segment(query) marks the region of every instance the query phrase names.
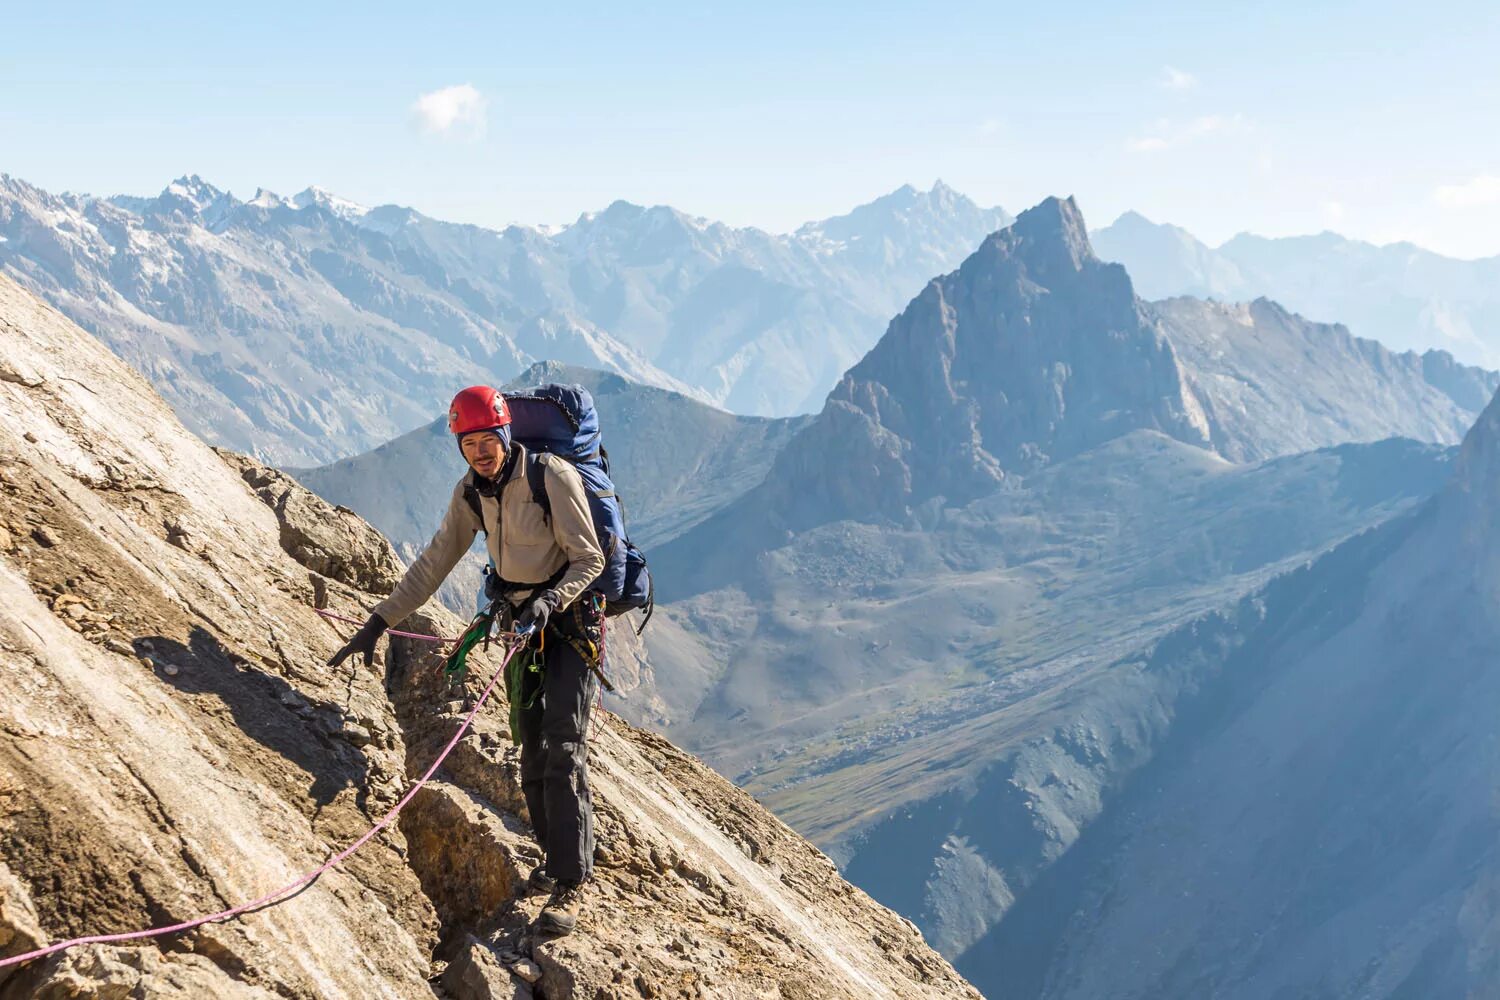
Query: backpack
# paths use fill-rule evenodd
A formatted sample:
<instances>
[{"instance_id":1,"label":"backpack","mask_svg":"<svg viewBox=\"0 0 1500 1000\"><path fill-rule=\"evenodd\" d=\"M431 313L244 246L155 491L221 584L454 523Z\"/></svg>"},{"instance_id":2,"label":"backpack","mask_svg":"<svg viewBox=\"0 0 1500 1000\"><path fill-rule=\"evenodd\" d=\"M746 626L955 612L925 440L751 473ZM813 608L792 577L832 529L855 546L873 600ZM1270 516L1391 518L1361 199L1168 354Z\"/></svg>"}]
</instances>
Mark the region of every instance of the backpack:
<instances>
[{"instance_id":1,"label":"backpack","mask_svg":"<svg viewBox=\"0 0 1500 1000\"><path fill-rule=\"evenodd\" d=\"M528 452L524 472L533 501L539 505L550 524L551 508L545 489L545 468L536 456L544 452L571 462L582 478L596 534L605 555L605 568L584 592L597 592L605 601L606 615L618 615L638 608L646 611L638 633L643 630L654 609L654 587L644 553L631 543L625 529L623 509L609 472L608 454L603 446L597 411L590 393L580 385L547 384L504 396L511 414L511 439L524 445ZM505 587L491 561L486 568L481 604L495 591ZM470 476L465 479L464 498L483 524L478 493Z\"/></svg>"}]
</instances>

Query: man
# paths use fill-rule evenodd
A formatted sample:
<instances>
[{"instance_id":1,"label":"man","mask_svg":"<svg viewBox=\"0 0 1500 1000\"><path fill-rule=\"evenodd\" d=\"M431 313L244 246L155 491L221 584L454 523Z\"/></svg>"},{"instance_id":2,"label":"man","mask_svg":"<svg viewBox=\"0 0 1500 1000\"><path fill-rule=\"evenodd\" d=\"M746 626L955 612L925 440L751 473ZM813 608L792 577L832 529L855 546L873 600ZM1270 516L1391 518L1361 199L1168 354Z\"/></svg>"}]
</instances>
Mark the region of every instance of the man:
<instances>
[{"instance_id":1,"label":"man","mask_svg":"<svg viewBox=\"0 0 1500 1000\"><path fill-rule=\"evenodd\" d=\"M586 655L597 655L603 603L582 595L606 566L580 475L568 461L549 454L528 455L526 447L511 440L510 415L502 394L484 385L458 392L450 408L447 425L470 469L454 488L442 525L387 599L376 606L368 621L328 663L333 667L357 651L370 666L378 637L430 598L471 545L476 532L483 530L504 598L502 608L518 630L533 626L543 662L540 696L530 690L519 711L522 787L535 834L546 859L532 874L527 889L552 893L537 922L542 931L566 935L577 925L581 887L592 871L594 844L593 821L586 762L586 735L593 680ZM528 461L540 463L550 514L534 498L526 473ZM465 495L466 488L478 494L481 521Z\"/></svg>"}]
</instances>

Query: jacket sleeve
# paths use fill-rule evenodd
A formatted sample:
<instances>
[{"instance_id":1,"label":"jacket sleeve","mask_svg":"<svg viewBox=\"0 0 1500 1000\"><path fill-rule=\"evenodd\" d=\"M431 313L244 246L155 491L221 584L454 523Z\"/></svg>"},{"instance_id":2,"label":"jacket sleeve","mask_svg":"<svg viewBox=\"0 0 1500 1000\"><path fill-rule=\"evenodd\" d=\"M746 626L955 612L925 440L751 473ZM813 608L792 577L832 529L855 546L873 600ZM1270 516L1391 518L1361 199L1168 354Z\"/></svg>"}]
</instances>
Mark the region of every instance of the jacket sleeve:
<instances>
[{"instance_id":1,"label":"jacket sleeve","mask_svg":"<svg viewBox=\"0 0 1500 1000\"><path fill-rule=\"evenodd\" d=\"M389 625L394 626L419 607L432 596L469 548L481 526L473 511L463 497L463 483L462 479L451 494L449 506L438 529L425 548L408 569L389 597L373 609Z\"/></svg>"},{"instance_id":2,"label":"jacket sleeve","mask_svg":"<svg viewBox=\"0 0 1500 1000\"><path fill-rule=\"evenodd\" d=\"M551 521L554 538L568 558L567 571L555 588L561 609L568 607L603 570L606 560L597 536L585 493L586 486L577 471L565 461L553 459L544 460L544 483L551 510Z\"/></svg>"}]
</instances>

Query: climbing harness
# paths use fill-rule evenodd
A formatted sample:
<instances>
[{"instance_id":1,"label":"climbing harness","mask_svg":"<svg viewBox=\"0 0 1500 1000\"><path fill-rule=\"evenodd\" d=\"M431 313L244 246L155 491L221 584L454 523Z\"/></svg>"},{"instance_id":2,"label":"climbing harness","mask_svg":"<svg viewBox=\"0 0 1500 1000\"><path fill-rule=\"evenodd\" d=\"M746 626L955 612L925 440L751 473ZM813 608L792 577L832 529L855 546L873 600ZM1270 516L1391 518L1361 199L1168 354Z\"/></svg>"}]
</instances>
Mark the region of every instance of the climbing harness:
<instances>
[{"instance_id":1,"label":"climbing harness","mask_svg":"<svg viewBox=\"0 0 1500 1000\"><path fill-rule=\"evenodd\" d=\"M506 670L507 695L510 707L509 720L513 745L520 745L521 713L534 707L542 696L545 686L545 628L536 637L536 644L527 643L518 656L512 656Z\"/></svg>"},{"instance_id":2,"label":"climbing harness","mask_svg":"<svg viewBox=\"0 0 1500 1000\"><path fill-rule=\"evenodd\" d=\"M489 680L479 698L448 743L422 776L385 815L360 838L319 867L294 881L256 900L206 916L168 926L121 933L89 936L71 939L43 948L1 959L0 969L28 962L83 944L110 943L156 937L183 932L206 924L218 922L285 901L293 893L301 890L338 865L392 823L403 808L427 782L459 742L487 700L511 659L529 637L529 631L505 634L510 643L500 665ZM415 637L436 640L437 637Z\"/></svg>"}]
</instances>

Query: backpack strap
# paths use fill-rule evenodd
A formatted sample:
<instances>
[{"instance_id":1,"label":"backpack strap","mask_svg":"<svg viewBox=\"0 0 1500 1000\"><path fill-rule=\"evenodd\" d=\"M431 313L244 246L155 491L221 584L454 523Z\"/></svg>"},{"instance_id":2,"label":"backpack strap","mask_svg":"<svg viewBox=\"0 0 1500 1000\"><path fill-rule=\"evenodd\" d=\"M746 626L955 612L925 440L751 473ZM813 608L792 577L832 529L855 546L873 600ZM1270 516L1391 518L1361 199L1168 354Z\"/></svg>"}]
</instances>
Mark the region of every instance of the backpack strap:
<instances>
[{"instance_id":1,"label":"backpack strap","mask_svg":"<svg viewBox=\"0 0 1500 1000\"><path fill-rule=\"evenodd\" d=\"M525 473L533 501L542 508L544 519L550 526L551 508L545 485L545 469L538 454L528 451Z\"/></svg>"},{"instance_id":2,"label":"backpack strap","mask_svg":"<svg viewBox=\"0 0 1500 1000\"><path fill-rule=\"evenodd\" d=\"M465 477L463 488L463 498L479 522L483 532L487 535L488 533L484 523L480 498L476 488L472 482L472 473Z\"/></svg>"},{"instance_id":3,"label":"backpack strap","mask_svg":"<svg viewBox=\"0 0 1500 1000\"><path fill-rule=\"evenodd\" d=\"M637 631L638 638L642 635L654 612L655 597L654 594L654 576L648 580L648 592L646 602L644 606L644 615Z\"/></svg>"}]
</instances>

